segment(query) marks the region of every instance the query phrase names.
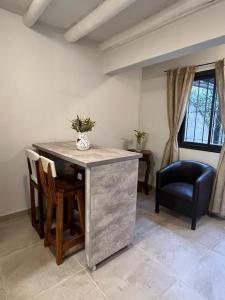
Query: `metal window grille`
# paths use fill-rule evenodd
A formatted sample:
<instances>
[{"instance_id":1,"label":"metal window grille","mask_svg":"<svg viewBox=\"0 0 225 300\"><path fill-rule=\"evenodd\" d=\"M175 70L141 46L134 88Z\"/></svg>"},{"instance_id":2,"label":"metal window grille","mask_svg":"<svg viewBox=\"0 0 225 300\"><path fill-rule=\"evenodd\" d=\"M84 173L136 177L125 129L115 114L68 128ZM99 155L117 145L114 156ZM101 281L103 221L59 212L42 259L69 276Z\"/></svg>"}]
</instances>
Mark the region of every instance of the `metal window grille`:
<instances>
[{"instance_id":1,"label":"metal window grille","mask_svg":"<svg viewBox=\"0 0 225 300\"><path fill-rule=\"evenodd\" d=\"M187 148L195 148L195 146L201 147L202 146L206 148L202 150L209 150L210 152L210 147L216 151L220 150L222 145L224 141L224 134L221 122L221 118L220 113L218 97L216 90L216 85L215 74L214 70L210 72L203 72L197 74L193 83L188 105L185 119L181 128L179 136L180 146L187 146Z\"/></svg>"}]
</instances>

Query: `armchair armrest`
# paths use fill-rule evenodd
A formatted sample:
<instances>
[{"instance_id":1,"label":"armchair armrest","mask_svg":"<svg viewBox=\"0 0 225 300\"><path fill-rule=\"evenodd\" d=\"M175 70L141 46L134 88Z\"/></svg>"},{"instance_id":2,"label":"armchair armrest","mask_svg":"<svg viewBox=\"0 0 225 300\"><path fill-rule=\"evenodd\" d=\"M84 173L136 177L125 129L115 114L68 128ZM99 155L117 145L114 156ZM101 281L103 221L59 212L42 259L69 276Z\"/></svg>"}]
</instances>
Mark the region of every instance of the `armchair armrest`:
<instances>
[{"instance_id":1,"label":"armchair armrest","mask_svg":"<svg viewBox=\"0 0 225 300\"><path fill-rule=\"evenodd\" d=\"M210 201L214 178L215 177L215 173L214 168L210 167L205 170L205 171L196 181L194 187L193 198L194 208L198 215L206 212L207 209Z\"/></svg>"},{"instance_id":2,"label":"armchair armrest","mask_svg":"<svg viewBox=\"0 0 225 300\"><path fill-rule=\"evenodd\" d=\"M156 172L156 189L163 187L163 186L173 182L176 182L179 177L179 169L181 165L181 163L180 161L177 161Z\"/></svg>"}]
</instances>

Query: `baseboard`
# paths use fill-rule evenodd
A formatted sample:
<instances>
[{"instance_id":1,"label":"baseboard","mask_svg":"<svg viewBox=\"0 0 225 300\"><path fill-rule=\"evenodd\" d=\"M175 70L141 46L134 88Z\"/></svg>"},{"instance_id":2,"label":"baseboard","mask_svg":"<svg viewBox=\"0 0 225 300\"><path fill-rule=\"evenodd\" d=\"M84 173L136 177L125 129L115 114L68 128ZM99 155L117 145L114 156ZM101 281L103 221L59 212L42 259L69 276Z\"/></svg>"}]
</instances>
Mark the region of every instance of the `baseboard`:
<instances>
[{"instance_id":1,"label":"baseboard","mask_svg":"<svg viewBox=\"0 0 225 300\"><path fill-rule=\"evenodd\" d=\"M20 211L5 215L1 216L0 217L0 222L8 221L16 218L22 216L31 214L30 213L30 209L28 209Z\"/></svg>"}]
</instances>

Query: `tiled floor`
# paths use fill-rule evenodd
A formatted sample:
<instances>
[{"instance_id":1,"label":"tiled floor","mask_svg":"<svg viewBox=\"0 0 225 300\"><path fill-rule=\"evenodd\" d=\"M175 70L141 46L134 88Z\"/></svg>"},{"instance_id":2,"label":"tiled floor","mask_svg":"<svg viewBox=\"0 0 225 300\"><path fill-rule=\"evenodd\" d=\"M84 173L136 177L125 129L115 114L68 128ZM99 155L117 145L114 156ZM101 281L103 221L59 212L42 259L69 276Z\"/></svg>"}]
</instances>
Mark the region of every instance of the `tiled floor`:
<instances>
[{"instance_id":1,"label":"tiled floor","mask_svg":"<svg viewBox=\"0 0 225 300\"><path fill-rule=\"evenodd\" d=\"M68 257L59 268L55 263L54 257L48 248L44 248L43 243L32 228L28 216L21 216L6 222L0 222L0 300L46 300L74 300L78 299L91 300L102 299L123 300L144 299L181 300L220 300L225 299L225 222L206 216L199 222L196 231L190 231L190 220L168 211L162 208L159 215L154 213L154 206L153 195L146 196L139 194L135 237L134 244L115 255L107 261L99 265L96 271L91 273L86 269L84 250Z\"/></svg>"}]
</instances>

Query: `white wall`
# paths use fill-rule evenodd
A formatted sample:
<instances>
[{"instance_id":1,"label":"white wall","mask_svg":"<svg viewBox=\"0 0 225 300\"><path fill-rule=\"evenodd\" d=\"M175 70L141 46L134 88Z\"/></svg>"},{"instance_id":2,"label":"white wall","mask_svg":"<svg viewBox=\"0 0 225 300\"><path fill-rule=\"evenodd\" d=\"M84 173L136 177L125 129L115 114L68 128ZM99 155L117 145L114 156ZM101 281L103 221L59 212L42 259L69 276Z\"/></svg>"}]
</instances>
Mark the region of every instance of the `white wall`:
<instances>
[{"instance_id":1,"label":"white wall","mask_svg":"<svg viewBox=\"0 0 225 300\"><path fill-rule=\"evenodd\" d=\"M1 110L0 125L0 216L26 209L30 205L26 196L27 178L27 167L23 148L30 147L32 143L38 142L75 139L75 134L70 127L70 120L78 113L90 113L91 117L98 122L91 136L93 143L115 147L122 147L122 138L130 135L133 129L138 127L139 98L141 83L141 71L133 71L112 77L104 76L102 72L101 56L95 44L84 42L77 44L71 44L64 41L61 33L57 32L52 28L40 25L31 30L22 25L21 17L0 9L0 106Z\"/></svg>"},{"instance_id":2,"label":"white wall","mask_svg":"<svg viewBox=\"0 0 225 300\"><path fill-rule=\"evenodd\" d=\"M140 128L149 133L149 135L146 147L153 151L154 159L154 171L159 169L161 164L164 148L169 136L168 120L167 115L166 85L167 87L166 73L162 71L170 68L174 68L194 64L211 62L225 57L225 45L203 51L196 54L187 56L167 63L145 68L143 72L140 108ZM207 152L180 148L180 159L190 159L199 160L208 163L216 168L219 157L219 153ZM198 68L197 70L202 70L202 68Z\"/></svg>"}]
</instances>

